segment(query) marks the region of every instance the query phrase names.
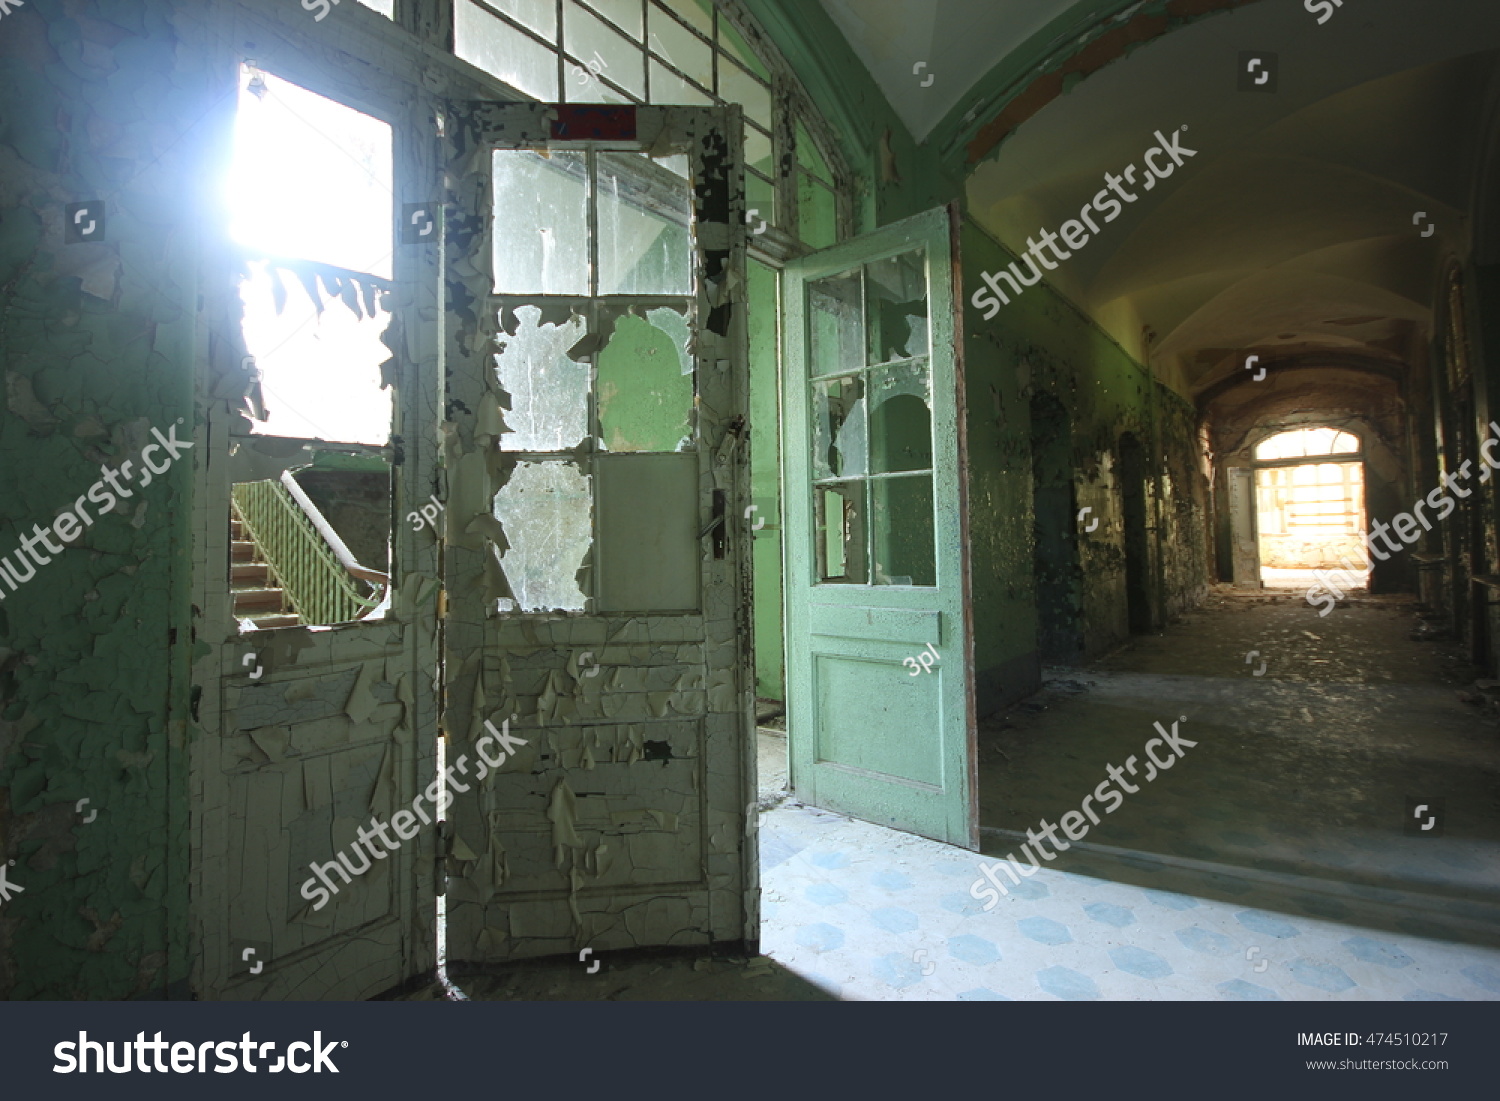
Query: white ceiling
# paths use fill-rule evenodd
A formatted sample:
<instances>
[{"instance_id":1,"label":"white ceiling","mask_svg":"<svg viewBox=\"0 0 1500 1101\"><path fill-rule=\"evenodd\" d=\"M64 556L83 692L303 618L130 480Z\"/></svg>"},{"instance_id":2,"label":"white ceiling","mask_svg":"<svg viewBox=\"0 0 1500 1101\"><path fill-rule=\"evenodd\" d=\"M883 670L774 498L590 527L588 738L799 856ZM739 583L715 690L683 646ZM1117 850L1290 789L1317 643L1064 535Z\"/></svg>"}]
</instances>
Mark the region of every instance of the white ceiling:
<instances>
[{"instance_id":1,"label":"white ceiling","mask_svg":"<svg viewBox=\"0 0 1500 1101\"><path fill-rule=\"evenodd\" d=\"M1070 6L1072 0L820 0L883 91L894 110L920 143L933 128L997 62ZM927 65L916 75L913 71L918 62ZM922 85L931 76L931 86Z\"/></svg>"}]
</instances>

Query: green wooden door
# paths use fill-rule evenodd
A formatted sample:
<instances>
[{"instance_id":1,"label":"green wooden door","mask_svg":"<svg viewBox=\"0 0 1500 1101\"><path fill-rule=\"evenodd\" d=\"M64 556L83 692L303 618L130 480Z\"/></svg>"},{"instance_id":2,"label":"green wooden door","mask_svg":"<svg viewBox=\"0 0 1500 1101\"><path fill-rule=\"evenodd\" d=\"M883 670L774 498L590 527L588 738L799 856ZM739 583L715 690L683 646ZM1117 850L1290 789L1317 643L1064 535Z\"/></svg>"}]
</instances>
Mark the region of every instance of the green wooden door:
<instances>
[{"instance_id":1,"label":"green wooden door","mask_svg":"<svg viewBox=\"0 0 1500 1101\"><path fill-rule=\"evenodd\" d=\"M966 537L961 471L960 365L956 351L954 276L956 232L951 211L939 208L803 259L787 267L784 439L789 750L793 791L806 803L977 850Z\"/></svg>"}]
</instances>

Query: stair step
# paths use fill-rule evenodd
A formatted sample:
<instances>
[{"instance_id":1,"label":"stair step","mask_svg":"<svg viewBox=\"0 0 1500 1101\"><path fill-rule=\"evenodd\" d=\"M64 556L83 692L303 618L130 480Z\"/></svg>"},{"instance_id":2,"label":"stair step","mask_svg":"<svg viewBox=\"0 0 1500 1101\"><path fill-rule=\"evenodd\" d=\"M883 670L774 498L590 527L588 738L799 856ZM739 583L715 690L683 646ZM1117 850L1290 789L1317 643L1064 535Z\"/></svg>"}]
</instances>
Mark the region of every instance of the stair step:
<instances>
[{"instance_id":1,"label":"stair step","mask_svg":"<svg viewBox=\"0 0 1500 1101\"><path fill-rule=\"evenodd\" d=\"M284 614L267 614L244 617L252 620L258 629L266 629L283 627L298 626L302 622L296 614L282 613Z\"/></svg>"},{"instance_id":2,"label":"stair step","mask_svg":"<svg viewBox=\"0 0 1500 1101\"><path fill-rule=\"evenodd\" d=\"M252 541L236 539L231 542L231 562L239 562L250 561L255 559L256 546Z\"/></svg>"},{"instance_id":3,"label":"stair step","mask_svg":"<svg viewBox=\"0 0 1500 1101\"><path fill-rule=\"evenodd\" d=\"M230 575L231 582L250 582L254 588L270 588L270 568L265 562L236 562L231 564Z\"/></svg>"},{"instance_id":4,"label":"stair step","mask_svg":"<svg viewBox=\"0 0 1500 1101\"><path fill-rule=\"evenodd\" d=\"M260 611L266 613L281 613L285 607L283 590L276 588L253 588L249 589L232 590L233 612L237 615L254 611Z\"/></svg>"}]
</instances>

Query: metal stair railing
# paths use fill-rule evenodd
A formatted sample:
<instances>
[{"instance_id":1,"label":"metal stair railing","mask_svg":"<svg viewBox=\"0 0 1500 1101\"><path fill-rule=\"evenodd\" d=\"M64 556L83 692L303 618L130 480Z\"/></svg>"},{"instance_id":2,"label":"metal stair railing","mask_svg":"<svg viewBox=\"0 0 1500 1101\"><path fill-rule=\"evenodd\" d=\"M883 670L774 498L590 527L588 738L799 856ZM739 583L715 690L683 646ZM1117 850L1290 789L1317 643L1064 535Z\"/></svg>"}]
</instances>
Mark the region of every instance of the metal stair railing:
<instances>
[{"instance_id":1,"label":"metal stair railing","mask_svg":"<svg viewBox=\"0 0 1500 1101\"><path fill-rule=\"evenodd\" d=\"M323 515L288 471L279 479L235 484L232 488L232 500L242 520L299 617L308 625L328 625L352 621L381 603L389 583L388 575L361 565ZM364 596L356 586L356 578L372 587L374 595Z\"/></svg>"}]
</instances>

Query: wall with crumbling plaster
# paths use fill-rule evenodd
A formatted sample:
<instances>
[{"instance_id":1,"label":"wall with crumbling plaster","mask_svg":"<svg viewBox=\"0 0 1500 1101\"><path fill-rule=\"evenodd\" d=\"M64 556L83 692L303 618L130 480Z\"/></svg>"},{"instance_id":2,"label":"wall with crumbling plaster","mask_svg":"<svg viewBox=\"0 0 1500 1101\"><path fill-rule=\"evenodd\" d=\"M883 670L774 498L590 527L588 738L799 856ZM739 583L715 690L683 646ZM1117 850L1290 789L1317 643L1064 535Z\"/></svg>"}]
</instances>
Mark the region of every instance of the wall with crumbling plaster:
<instances>
[{"instance_id":1,"label":"wall with crumbling plaster","mask_svg":"<svg viewBox=\"0 0 1500 1101\"><path fill-rule=\"evenodd\" d=\"M191 370L195 303L192 171L204 137L194 129L213 86L205 59L181 48L165 1L32 0L5 13L0 31L0 361L6 384L0 410L0 553L9 554L33 524L47 524L100 478L100 466L135 458L156 425L195 439ZM189 506L194 464L192 452L90 527L29 582L0 602L0 852L21 892L0 906L0 998L116 998L182 996L187 974L187 791L184 743L189 707ZM106 203L105 237L98 243L64 243L65 204L98 199Z\"/></svg>"},{"instance_id":2,"label":"wall with crumbling plaster","mask_svg":"<svg viewBox=\"0 0 1500 1101\"><path fill-rule=\"evenodd\" d=\"M1144 369L1067 302L1040 284L1014 299L990 322L964 302L964 340L968 435L969 522L974 611L976 691L980 716L1030 693L1039 686L1038 616L1065 616L1078 624L1085 655L1097 655L1128 637L1122 495L1117 476L1120 435L1132 432L1146 448L1148 482L1147 515L1160 515L1161 540L1151 542L1150 576L1158 618L1176 614L1203 597L1207 583L1206 527L1207 483L1198 454L1196 413L1190 405L1161 384L1152 385ZM1090 508L1099 526L1093 532L1077 531L1080 583L1072 606L1038 608L1033 563L1031 399L1036 392L1053 394L1070 414L1076 509ZM1003 267L1012 258L970 220L962 233L964 285L980 287L983 273ZM1152 453L1160 455L1160 478L1151 485Z\"/></svg>"}]
</instances>

